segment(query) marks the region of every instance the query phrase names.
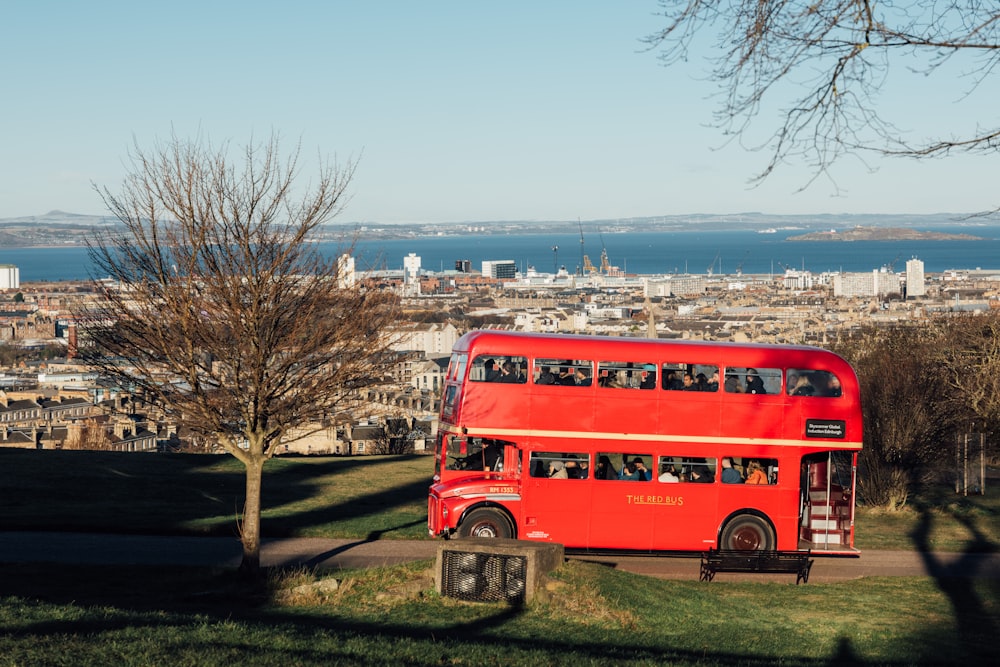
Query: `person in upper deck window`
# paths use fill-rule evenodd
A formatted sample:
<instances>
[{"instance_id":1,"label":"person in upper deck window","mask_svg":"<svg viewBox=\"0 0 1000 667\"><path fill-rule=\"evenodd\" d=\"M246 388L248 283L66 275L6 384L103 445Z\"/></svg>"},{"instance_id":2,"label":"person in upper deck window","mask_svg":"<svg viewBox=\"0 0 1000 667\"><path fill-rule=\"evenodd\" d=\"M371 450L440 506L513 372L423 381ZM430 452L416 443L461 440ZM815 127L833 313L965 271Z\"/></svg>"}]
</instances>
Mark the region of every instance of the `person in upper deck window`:
<instances>
[{"instance_id":1,"label":"person in upper deck window","mask_svg":"<svg viewBox=\"0 0 1000 667\"><path fill-rule=\"evenodd\" d=\"M541 371L536 381L536 384L543 385L550 385L555 384L555 377L548 366L543 366Z\"/></svg>"},{"instance_id":2,"label":"person in upper deck window","mask_svg":"<svg viewBox=\"0 0 1000 667\"><path fill-rule=\"evenodd\" d=\"M822 394L823 396L838 397L842 395L842 388L838 377L832 373L829 373L827 379L827 386L825 390Z\"/></svg>"},{"instance_id":3,"label":"person in upper deck window","mask_svg":"<svg viewBox=\"0 0 1000 667\"><path fill-rule=\"evenodd\" d=\"M516 373L514 364L509 360L502 363L500 374L496 381L502 383L517 383L520 381Z\"/></svg>"},{"instance_id":4,"label":"person in upper deck window","mask_svg":"<svg viewBox=\"0 0 1000 667\"><path fill-rule=\"evenodd\" d=\"M753 368L747 369L746 384L746 393L755 394L765 394L767 393L762 380L759 376L757 371Z\"/></svg>"}]
</instances>

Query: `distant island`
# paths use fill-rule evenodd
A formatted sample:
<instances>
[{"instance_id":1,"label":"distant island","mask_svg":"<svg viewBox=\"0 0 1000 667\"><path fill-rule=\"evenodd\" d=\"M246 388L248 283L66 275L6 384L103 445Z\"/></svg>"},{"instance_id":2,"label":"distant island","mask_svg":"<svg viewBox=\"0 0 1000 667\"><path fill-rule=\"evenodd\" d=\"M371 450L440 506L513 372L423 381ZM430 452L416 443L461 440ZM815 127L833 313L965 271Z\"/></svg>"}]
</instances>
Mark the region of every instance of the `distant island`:
<instances>
[{"instance_id":1,"label":"distant island","mask_svg":"<svg viewBox=\"0 0 1000 667\"><path fill-rule=\"evenodd\" d=\"M938 232L928 232L905 228L885 227L866 227L858 226L840 231L836 230L820 231L787 237L785 241L828 241L839 242L862 241L909 241L913 240L944 241L954 240L959 241L965 241L984 240L980 237L967 234L957 234Z\"/></svg>"}]
</instances>

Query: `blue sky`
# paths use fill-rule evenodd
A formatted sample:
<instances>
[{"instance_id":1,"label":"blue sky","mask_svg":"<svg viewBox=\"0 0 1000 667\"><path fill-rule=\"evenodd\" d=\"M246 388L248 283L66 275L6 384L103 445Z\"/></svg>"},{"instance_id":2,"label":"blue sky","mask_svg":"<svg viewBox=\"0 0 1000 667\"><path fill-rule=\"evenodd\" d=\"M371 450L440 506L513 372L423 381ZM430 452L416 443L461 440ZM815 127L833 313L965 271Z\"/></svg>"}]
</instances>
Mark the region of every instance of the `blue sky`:
<instances>
[{"instance_id":1,"label":"blue sky","mask_svg":"<svg viewBox=\"0 0 1000 667\"><path fill-rule=\"evenodd\" d=\"M15 0L6 6L0 28L0 218L42 214L53 209L86 214L107 213L91 183L118 189L133 140L145 148L173 134L239 143L277 131L288 148L301 141L306 178L319 153L340 159L361 158L341 220L386 223L619 218L696 213L926 213L979 211L1000 205L988 158L957 157L933 161L845 161L834 170L841 193L821 179L803 192L805 165L788 164L756 189L747 184L768 156L724 143L720 131L706 126L714 109L704 61L666 69L639 41L660 26L655 0L478 3L465 1L191 2L71 2ZM970 122L995 124L996 104L957 106L961 93L914 78L888 87L882 103L915 129L932 128L962 111Z\"/></svg>"}]
</instances>

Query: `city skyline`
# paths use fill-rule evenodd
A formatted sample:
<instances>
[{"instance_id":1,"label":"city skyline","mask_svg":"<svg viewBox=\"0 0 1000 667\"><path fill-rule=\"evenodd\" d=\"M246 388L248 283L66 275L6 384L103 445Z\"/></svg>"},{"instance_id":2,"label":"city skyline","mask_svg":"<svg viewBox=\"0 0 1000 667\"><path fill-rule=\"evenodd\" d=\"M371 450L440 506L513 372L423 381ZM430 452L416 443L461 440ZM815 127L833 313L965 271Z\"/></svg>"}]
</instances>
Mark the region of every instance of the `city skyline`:
<instances>
[{"instance_id":1,"label":"city skyline","mask_svg":"<svg viewBox=\"0 0 1000 667\"><path fill-rule=\"evenodd\" d=\"M112 1L89 6L45 0L12 8L1 32L0 52L10 64L3 128L4 160L0 161L0 219L41 214L53 209L92 215L107 213L93 185L118 189L132 142L147 148L174 135L239 145L278 131L289 149L301 141L304 183L320 154L360 160L341 222L383 223L593 219L705 213L969 213L996 208L987 157L959 156L925 162L877 159L841 162L833 171L837 187L822 179L806 189L808 164L785 164L759 188L747 189L747 181L763 166L767 156L730 143L707 124L716 108L702 52L683 65L667 68L640 41L660 27L655 0L632 3L509 3L501 13L493 6L445 2L429 7L404 3L288 2L280 10L261 2L175 3L170 9ZM925 78L904 76L886 82L882 110L916 134L930 134L945 119L974 123L977 109L960 106L963 82L929 84ZM761 134L773 123L766 112L759 121Z\"/></svg>"}]
</instances>

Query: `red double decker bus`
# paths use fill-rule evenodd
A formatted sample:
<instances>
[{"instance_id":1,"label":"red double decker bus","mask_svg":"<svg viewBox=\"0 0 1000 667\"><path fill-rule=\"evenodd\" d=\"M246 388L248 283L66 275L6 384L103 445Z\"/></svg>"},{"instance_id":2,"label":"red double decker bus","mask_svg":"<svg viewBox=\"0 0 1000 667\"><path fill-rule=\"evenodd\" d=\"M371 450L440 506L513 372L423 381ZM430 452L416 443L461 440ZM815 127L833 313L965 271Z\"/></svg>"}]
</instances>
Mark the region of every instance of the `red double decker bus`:
<instances>
[{"instance_id":1,"label":"red double decker bus","mask_svg":"<svg viewBox=\"0 0 1000 667\"><path fill-rule=\"evenodd\" d=\"M506 537L562 543L568 549L602 551L804 550L853 554L857 454L863 445L858 380L846 360L816 347L651 340L592 336L522 334L481 330L463 335L453 350L443 390L434 479L429 491L428 528L433 536Z\"/></svg>"}]
</instances>

